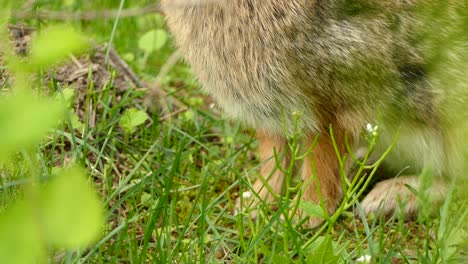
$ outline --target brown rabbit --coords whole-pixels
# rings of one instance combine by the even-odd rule
[[[423,45],[419,43],[415,31],[422,24],[410,11],[419,0],[348,0],[161,0],[168,24],[179,48],[204,87],[218,102],[230,116],[239,119],[256,128],[260,147],[260,157],[264,161],[260,171],[263,177],[254,184],[254,189],[262,199],[273,202],[276,195],[281,193],[284,179],[272,156],[275,151],[284,153],[282,165],[288,166],[289,158],[286,135],[296,128],[302,132],[302,144],[306,150],[318,136],[316,145],[304,161],[301,172],[304,183],[301,198],[306,201],[318,202],[322,197],[329,212],[333,213],[343,196],[338,159],[329,134],[331,125],[341,157],[346,154],[345,135],[356,148],[367,123],[376,124],[380,113],[379,129],[381,133],[377,155],[389,145],[400,128],[401,135],[392,155],[388,159],[389,167],[399,171],[409,165],[412,173],[419,173],[423,167],[431,167],[436,175],[453,175],[458,173],[457,168],[463,166],[465,147],[461,143],[454,144],[466,131],[467,82],[458,81],[449,88],[427,76]],[[379,183],[362,202],[364,211],[390,213],[396,209],[398,196],[408,198],[406,213],[415,213],[416,203],[415,196],[404,184],[418,188],[418,177],[399,177]],[[432,193],[439,197],[444,190],[433,186]],[[323,220],[311,218],[310,227],[318,224]],[[460,80],[463,76],[459,72],[451,74]],[[346,5],[345,2],[354,2],[360,5]],[[319,181],[310,180],[314,173]],[[317,181],[322,193],[317,192]]]

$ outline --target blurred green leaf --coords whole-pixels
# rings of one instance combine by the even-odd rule
[[[0,216],[0,263],[13,263],[17,264],[28,263],[40,263],[44,262],[39,260],[44,259],[43,250],[39,230],[35,221],[33,206],[23,203],[19,203],[10,208]]]
[[[168,37],[167,33],[165,30],[159,29],[155,29],[157,30],[151,30],[147,32],[139,39],[138,44],[139,48],[142,50],[146,53],[151,53],[160,49],[166,44]]]
[[[83,131],[85,127],[83,123],[81,121],[79,117],[74,113],[70,113],[70,118],[71,124],[73,128],[79,131]]]
[[[42,192],[41,206],[43,215],[44,233],[46,241],[58,247],[64,247],[68,249],[77,249],[85,247],[95,240],[100,234],[103,221],[104,222],[101,204],[97,195],[88,183],[86,179],[85,174],[82,170],[75,168],[62,170]]]
[[[65,0],[63,1],[65,6],[67,7],[71,7],[75,4],[75,0]]]
[[[84,38],[76,31],[72,27],[66,26],[51,26],[41,31],[32,43],[30,60],[35,70],[44,67],[48,67],[65,59],[69,54],[81,52],[87,48],[88,44]]]
[[[299,205],[299,206],[306,215],[312,217],[316,217],[325,218],[324,212],[321,206],[312,202],[305,201],[301,201]]]
[[[25,92],[19,94],[0,97],[0,127],[2,128],[0,131],[0,158],[24,147],[28,147],[38,143],[47,132],[57,124],[57,121],[64,117],[64,108],[63,104],[40,98]]]
[[[292,263],[289,257],[284,255],[285,254],[275,254],[272,259],[272,263],[277,264],[287,264]]]
[[[186,121],[191,121],[195,120],[195,114],[192,110],[189,110],[185,111],[181,116],[180,114],[180,118]]]
[[[54,100],[64,103],[69,108],[73,105],[75,90],[71,88],[65,88],[57,92],[54,97]]]
[[[322,264],[334,264],[339,262],[340,258],[339,256],[335,255],[334,251],[334,247],[332,241],[332,236],[326,236],[318,237],[316,241],[306,250],[310,253],[306,259],[306,263],[311,264],[321,263]]]
[[[150,206],[153,200],[153,196],[149,193],[145,192],[144,191],[140,198],[140,200],[141,204],[146,206]]]
[[[136,61],[135,60],[135,54],[134,54],[130,52],[123,54],[122,57],[125,61],[130,62]]]
[[[149,118],[146,112],[143,111],[135,108],[130,108],[124,112],[119,122],[119,124],[125,132],[130,133],[131,133],[135,132],[137,127],[141,125]]]

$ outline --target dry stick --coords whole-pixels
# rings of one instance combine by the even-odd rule
[[[180,53],[177,51],[173,53],[163,66],[158,76],[157,76],[155,84],[149,84],[141,81],[138,77],[123,59],[119,55],[111,45],[109,54],[110,58],[110,62],[113,64],[112,66],[117,69],[130,79],[135,85],[141,88],[144,87],[152,87],[149,90],[160,97],[172,97],[173,103],[180,109],[174,112],[170,113],[160,118],[162,121],[166,120],[187,110],[187,106],[175,97],[169,94],[161,88],[161,80],[164,79],[172,68],[177,62],[180,57]],[[168,105],[167,107],[168,111],[169,109]]]
[[[47,10],[39,10],[34,12],[26,11],[12,12],[11,17],[18,19],[62,20],[68,21],[71,20],[91,20],[114,19],[117,17],[122,18],[132,17],[145,15],[147,14],[162,13],[161,9],[159,8],[158,4],[153,4],[145,7],[122,10],[119,16],[119,10],[86,11],[76,12],[53,11]]]
[[[113,66],[118,69],[126,75],[134,84],[140,88],[145,87],[143,83],[139,78],[129,66],[119,55],[113,47],[112,46],[108,49],[110,50],[109,54],[110,60],[110,62],[113,62]]]
[[[73,54],[69,54],[69,56],[74,64],[80,69],[83,68],[83,64],[81,64],[81,63]]]
[[[180,109],[173,112],[171,112],[165,115],[160,118],[159,119],[160,122],[166,121],[171,118],[178,115],[179,114],[184,112],[188,110],[188,107],[184,106],[184,107]]]
[[[30,10],[36,2],[36,0],[30,0],[28,1],[27,1],[22,5],[21,10],[25,12],[28,10]]]
[[[10,30],[18,30],[25,33],[30,33],[35,31],[37,30],[33,27],[29,27],[24,25],[7,25],[7,28]]]

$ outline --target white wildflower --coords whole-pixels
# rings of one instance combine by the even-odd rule
[[[252,197],[252,193],[249,191],[244,192],[242,193],[242,197],[245,199],[250,199]]]
[[[356,263],[371,263],[372,257],[369,255],[364,255],[360,256],[360,257],[356,259]]]
[[[368,123],[367,122],[366,129],[369,134],[373,136],[377,136],[378,132],[379,132],[379,128],[378,125],[373,126],[372,124]]]

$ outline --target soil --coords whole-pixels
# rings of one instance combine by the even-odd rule
[[[104,46],[95,44],[93,48],[86,54],[79,57],[70,56],[70,60],[63,64],[53,68],[45,74],[44,82],[48,84],[51,80],[55,84],[61,87],[70,87],[75,89],[75,112],[83,122],[84,120],[85,108],[84,103],[89,92],[89,88],[92,82],[94,92],[99,92],[100,90],[112,88],[112,90],[115,95],[115,101],[112,103],[118,103],[125,92],[128,88],[144,86],[130,68],[112,47],[108,49]],[[36,33],[34,28],[22,26],[9,26],[9,29],[13,50],[17,56],[24,57],[28,55],[30,43]],[[0,53],[0,84],[11,82],[10,76],[7,69],[4,65],[3,57]]]
[[[136,75],[119,55],[111,46],[109,49],[102,45],[95,44],[86,54],[76,57],[70,54],[70,60],[62,64],[52,68],[43,73],[34,76],[47,87],[51,85],[57,87],[66,88],[66,87],[75,89],[73,111],[78,117],[83,125],[86,121],[88,126],[92,129],[105,112],[104,107],[111,107],[120,103],[126,92],[130,89],[139,88],[143,88],[144,84],[140,81]],[[34,28],[24,26],[10,25],[9,30],[12,50],[19,58],[27,58],[30,48],[30,43],[36,33]],[[3,89],[8,89],[14,80],[8,71],[3,54],[0,53],[0,88],[0,95]],[[86,103],[89,99],[90,94],[90,87],[92,87],[92,94],[100,94],[107,92],[112,93],[112,100],[105,106],[101,104],[93,106]],[[46,147],[45,152],[48,153],[53,152],[58,156],[62,153],[67,152],[72,149],[72,144],[66,139],[60,146],[53,148]],[[124,107],[118,106],[123,110],[145,103],[144,93],[142,96],[125,103]],[[128,157],[122,156],[123,161],[118,163],[123,172],[128,169]],[[93,164],[97,159],[97,154],[93,152],[88,152],[86,159]],[[56,89],[44,89],[43,93],[51,93]],[[54,164],[58,167],[65,164]],[[66,163],[67,158],[62,162]],[[62,161],[57,160],[58,163]]]

